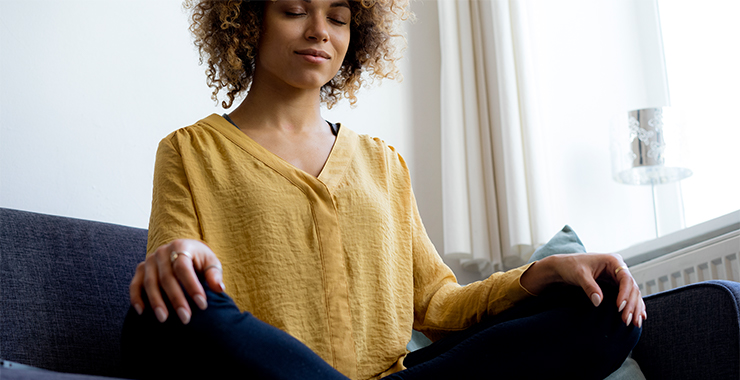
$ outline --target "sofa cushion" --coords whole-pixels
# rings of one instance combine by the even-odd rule
[[[740,356],[740,284],[733,281],[713,281],[701,282],[646,296],[645,300],[649,318],[645,320],[643,334],[633,352],[633,356],[640,364],[648,379],[740,379],[740,366],[737,361]]]
[[[128,308],[128,285],[138,263],[145,258],[147,231],[143,229],[0,208],[0,287],[2,294],[0,301],[0,358],[56,371],[109,376],[121,376],[120,334],[122,323]]]

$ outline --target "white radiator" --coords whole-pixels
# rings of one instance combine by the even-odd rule
[[[630,270],[637,282],[644,296],[697,282],[709,280],[726,280],[740,282],[740,231],[736,230],[676,251],[646,262],[632,266]]]

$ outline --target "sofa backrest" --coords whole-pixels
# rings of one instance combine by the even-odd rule
[[[147,230],[110,224],[0,208],[0,355],[3,359],[57,371],[110,376],[121,376],[120,330],[129,305],[128,286],[136,265],[145,258]]]

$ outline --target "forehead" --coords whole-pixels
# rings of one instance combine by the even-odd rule
[[[287,3],[296,2],[310,4],[329,4],[329,6],[333,8],[338,7],[350,8],[349,0],[273,0],[272,3]]]

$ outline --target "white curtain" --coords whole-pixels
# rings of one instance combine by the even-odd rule
[[[495,0],[491,1],[463,0],[459,1],[438,1],[442,58],[441,91],[443,204],[444,222],[444,255],[451,258],[459,258],[464,269],[486,276],[496,271],[509,269],[523,264],[538,245],[545,243],[554,232],[548,209],[548,180],[542,164],[538,114],[532,73],[526,14],[526,1]]]

